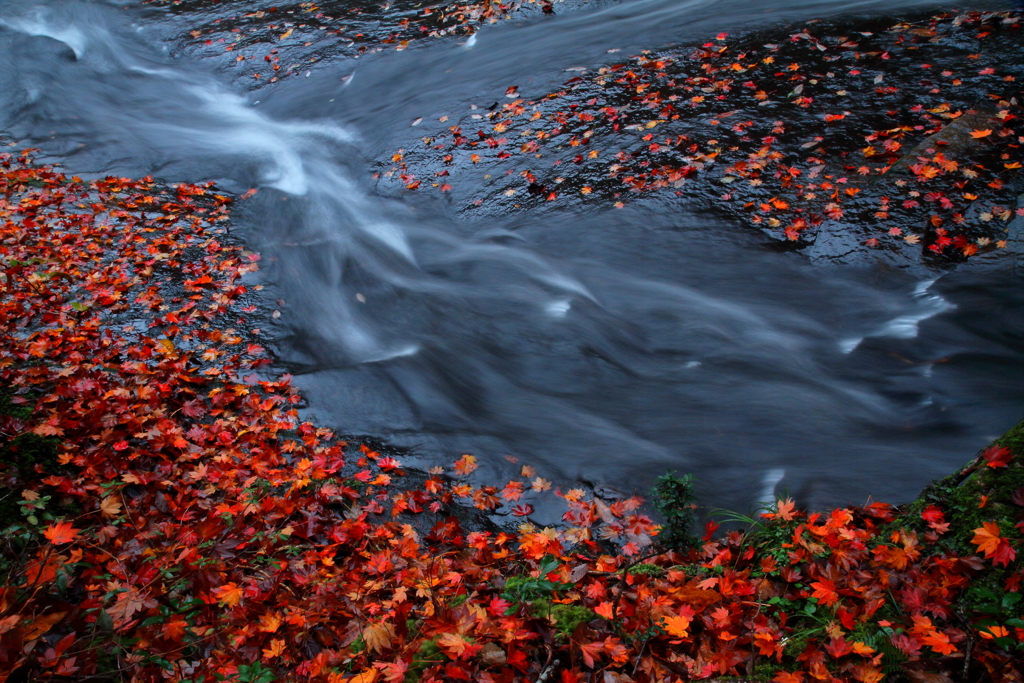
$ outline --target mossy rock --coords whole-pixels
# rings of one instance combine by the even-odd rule
[[[996,522],[1004,536],[1017,536],[1015,525],[1024,511],[1024,507],[1013,501],[1024,499],[1024,420],[993,442],[992,447],[1005,447],[1011,451],[1012,457],[1006,467],[989,467],[981,455],[959,471],[932,484],[905,510],[906,514],[902,522],[918,524],[924,529],[920,515],[930,505],[935,505],[941,509],[950,525],[949,531],[943,535],[936,547],[951,553],[966,556],[976,554],[977,549],[971,542],[975,530],[985,522]]]

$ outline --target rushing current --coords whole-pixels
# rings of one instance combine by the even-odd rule
[[[235,225],[263,256],[268,308],[282,312],[271,324],[280,370],[294,373],[316,419],[351,435],[371,437],[406,450],[413,464],[445,464],[466,452],[478,456],[480,480],[501,484],[525,462],[556,483],[641,494],[666,470],[694,473],[704,502],[745,511],[775,495],[790,494],[807,506],[911,499],[929,480],[950,472],[1019,419],[1024,407],[1024,281],[1011,265],[938,272],[871,264],[814,266],[797,254],[765,249],[763,236],[708,215],[644,204],[620,209],[473,220],[455,216],[443,199],[386,199],[375,195],[369,173],[372,160],[391,153],[417,117],[438,117],[514,82],[558,83],[564,68],[600,63],[610,47],[629,51],[839,11],[882,12],[926,3],[780,0],[628,0],[542,20],[487,26],[476,35],[356,60],[330,60],[273,87],[247,93],[205,62],[171,54],[168,19],[153,7],[83,1],[6,0],[0,4],[0,129],[82,176],[153,174],[167,182],[214,180],[229,191],[260,190],[235,208]]]

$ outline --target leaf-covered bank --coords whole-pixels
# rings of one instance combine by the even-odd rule
[[[234,243],[226,229],[231,199],[210,187],[108,178],[88,183],[32,162],[28,152],[0,156],[0,258],[4,259],[0,309],[5,574],[0,595],[0,676],[3,680],[272,681],[377,682],[472,680],[642,683],[736,676],[773,681],[1019,681],[1023,633],[1020,602],[1024,460],[1023,427],[1017,427],[956,476],[938,483],[905,510],[882,503],[808,514],[781,500],[745,532],[690,529],[687,482],[668,476],[657,491],[667,522],[662,528],[644,513],[640,499],[603,501],[582,490],[558,491],[529,467],[501,487],[469,483],[477,462],[469,454],[413,486],[401,485],[402,463],[365,445],[341,443],[330,430],[300,421],[288,376],[267,378],[251,275],[259,259]],[[529,522],[533,494],[559,495],[566,505],[563,527],[542,529]],[[467,528],[454,513],[459,504],[524,518],[507,530]]]

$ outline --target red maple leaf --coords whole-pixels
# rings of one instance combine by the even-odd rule
[[[1002,446],[993,445],[982,452],[981,456],[985,460],[987,465],[992,468],[1007,467],[1012,457],[1012,453],[1010,449]]]
[[[79,530],[73,528],[72,523],[62,521],[53,524],[43,531],[43,535],[55,545],[72,542],[77,537]]]

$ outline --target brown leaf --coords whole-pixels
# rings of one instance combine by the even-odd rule
[[[953,683],[952,679],[944,673],[914,671],[910,670],[905,672],[909,680],[913,683]]]
[[[487,643],[482,648],[479,654],[480,660],[484,666],[493,667],[505,666],[507,662],[507,656],[505,651],[500,647],[493,643]]]
[[[723,597],[718,591],[711,589],[702,589],[697,586],[697,581],[695,580],[671,592],[673,598],[685,604],[688,604],[700,609],[720,601]]]
[[[45,634],[66,615],[66,612],[58,612],[47,615],[38,618],[29,624],[25,629],[24,641],[29,642]]]
[[[1024,507],[1024,486],[1017,489],[1011,496],[1011,501],[1016,505]]]
[[[392,625],[388,621],[383,623],[371,624],[364,629],[362,634],[368,648],[374,652],[379,653],[386,649],[391,643],[394,637],[394,630]]]

